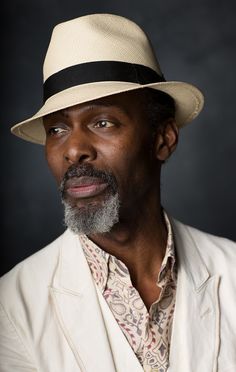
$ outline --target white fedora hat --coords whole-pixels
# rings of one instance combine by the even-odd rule
[[[195,118],[202,109],[204,101],[202,93],[193,85],[181,82],[165,80],[149,40],[141,28],[133,22],[125,18],[109,14],[94,14],[81,17],[59,24],[54,28],[44,63],[44,105],[34,116],[15,125],[11,129],[12,133],[28,141],[41,144],[45,144],[45,134],[42,118],[46,115],[71,106],[115,94],[148,87],[165,92],[174,98],[176,106],[176,121],[180,128]]]

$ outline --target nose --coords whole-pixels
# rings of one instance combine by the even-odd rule
[[[85,162],[91,162],[95,160],[97,156],[97,152],[88,135],[82,131],[77,131],[73,133],[72,133],[64,144],[64,152],[63,156],[65,161],[70,165],[79,163],[81,164]]]

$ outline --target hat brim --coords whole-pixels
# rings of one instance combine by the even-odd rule
[[[178,126],[182,127],[194,119],[199,114],[203,107],[204,103],[204,98],[199,89],[192,85],[187,83],[173,81],[147,84],[143,85],[132,83],[106,81],[86,84],[69,88],[56,94],[49,98],[38,112],[34,116],[15,125],[11,128],[11,132],[15,135],[25,140],[39,144],[45,144],[46,136],[43,124],[43,117],[49,114],[78,104],[87,102],[112,95],[139,89],[148,88],[156,89],[164,92],[170,95],[175,100],[176,108],[176,121]]]

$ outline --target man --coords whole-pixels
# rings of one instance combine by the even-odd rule
[[[161,167],[175,149],[178,139],[178,129],[198,115],[203,105],[203,97],[198,89],[186,83],[165,81],[146,35],[137,25],[126,19],[114,15],[98,14],[83,17],[58,25],[54,30],[44,65],[44,87],[45,103],[39,112],[31,118],[13,127],[12,132],[24,139],[45,145],[48,164],[58,183],[65,209],[65,220],[68,230],[54,242],[18,265],[1,279],[1,371],[66,371],[136,372],[140,371],[179,372],[234,371],[236,366],[235,337],[236,322],[235,311],[235,243],[203,233],[171,219],[161,207],[160,186]]]

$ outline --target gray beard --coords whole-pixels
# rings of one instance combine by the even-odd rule
[[[62,200],[64,207],[64,221],[66,226],[72,231],[77,234],[84,234],[88,235],[92,234],[109,232],[114,225],[118,222],[119,218],[119,197],[117,191],[114,195],[110,194],[107,197],[101,204],[89,204],[85,207],[80,208],[79,206],[75,206],[70,204],[67,200]]]

